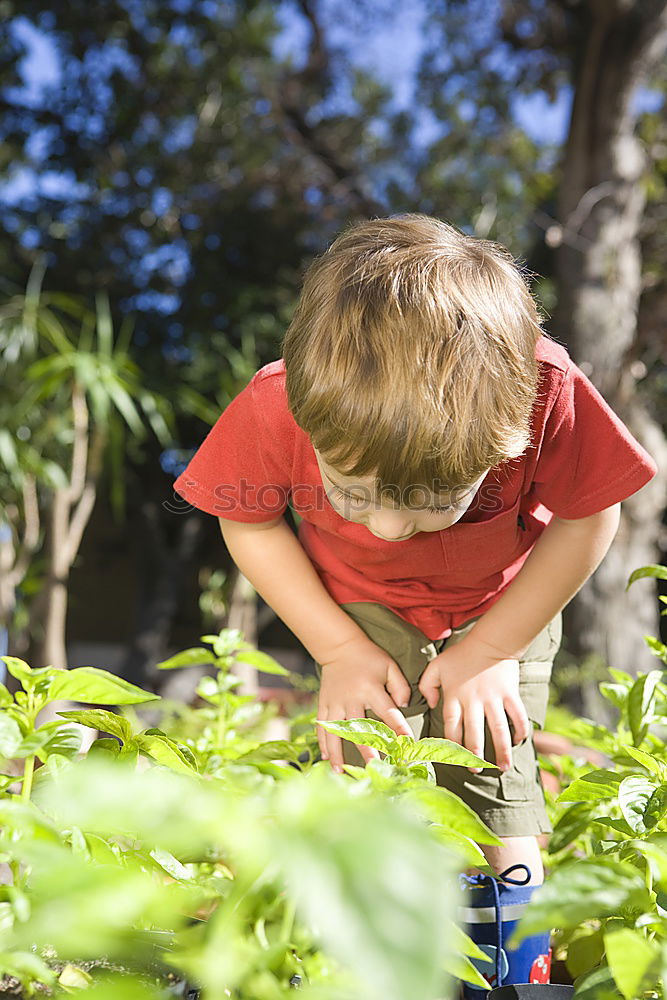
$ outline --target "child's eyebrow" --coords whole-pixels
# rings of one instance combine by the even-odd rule
[[[346,496],[351,499],[355,499],[354,494],[351,493],[325,473],[326,478],[338,489]],[[431,505],[441,510],[450,510],[455,509],[455,505],[451,504],[439,504],[435,503]],[[475,491],[471,489],[459,499],[463,500]]]

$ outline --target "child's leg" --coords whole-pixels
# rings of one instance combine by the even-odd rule
[[[482,875],[470,878],[465,915],[467,932],[493,962],[493,972],[484,962],[477,967],[491,985],[548,982],[550,967],[549,934],[535,935],[513,949],[507,943],[535,887],[542,883],[544,875],[537,836],[550,831],[532,735],[512,749],[512,767],[504,774],[491,767],[475,774],[464,768],[435,764],[437,783],[459,794],[503,842],[503,846],[480,845],[491,867],[501,877],[498,882]],[[560,645],[561,623],[559,614],[535,639],[520,662],[520,694],[532,724],[543,727],[548,697],[548,685],[553,659]],[[437,706],[426,714],[424,735],[443,737],[442,697]],[[472,620],[453,634],[446,642],[458,642],[475,626]],[[491,735],[485,726],[485,759],[495,761]],[[481,994],[469,984],[464,984],[464,1000],[476,1000]]]
[[[531,872],[531,878],[528,884],[535,885],[541,885],[544,879],[544,870],[537,836],[513,836],[504,838],[504,846],[480,845],[491,868],[499,873],[516,864],[524,864],[528,866]]]

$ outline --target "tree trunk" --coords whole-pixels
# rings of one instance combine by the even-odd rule
[[[573,109],[564,158],[558,209],[561,243],[556,254],[557,304],[553,332],[567,345],[573,357],[639,441],[656,460],[661,470],[649,485],[623,503],[620,531],[603,563],[564,612],[566,648],[577,660],[593,653],[601,654],[611,666],[633,672],[655,668],[656,662],[643,644],[643,634],[658,635],[658,603],[638,585],[625,593],[626,580],[633,568],[659,560],[658,544],[667,477],[667,440],[636,392],[632,365],[641,285],[641,255],[638,235],[645,201],[643,180],[647,165],[644,149],[635,133],[637,114],[632,102],[637,90],[667,48],[667,0],[587,0],[581,17]],[[588,714],[602,714],[596,683],[589,683],[571,698],[572,707]]]
[[[50,665],[64,670],[67,666],[66,639],[66,623],[68,596],[68,584],[70,567],[66,550],[66,540],[69,526],[70,508],[69,498],[65,490],[56,490],[54,496],[48,527],[48,554],[49,570],[44,585],[44,631],[39,665]]]
[[[185,671],[158,672],[155,665],[169,654],[168,644],[173,620],[182,596],[185,572],[193,557],[202,534],[202,518],[197,515],[188,515],[181,521],[175,542],[170,545],[161,519],[162,509],[152,501],[142,504],[141,513],[144,529],[141,534],[140,565],[136,570],[143,574],[142,596],[137,629],[120,672],[124,678],[142,687],[146,686],[166,697],[188,701],[192,698],[198,678],[196,668]]]
[[[257,597],[256,592],[245,576],[238,570],[231,597],[228,619],[226,627],[233,629],[239,629],[247,642],[256,648],[258,635],[257,618]],[[233,666],[233,672],[242,680],[237,690],[239,694],[248,695],[256,695],[259,690],[259,681],[257,669],[250,664],[237,661]]]

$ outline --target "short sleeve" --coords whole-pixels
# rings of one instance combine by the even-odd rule
[[[566,371],[561,387],[548,417],[533,480],[533,495],[556,516],[573,519],[589,516],[629,497],[650,481],[657,472],[656,463],[634,437],[577,365],[571,364]]]
[[[286,511],[290,490],[290,463],[285,442],[267,432],[266,415],[260,416],[261,399],[256,398],[257,375],[222,413],[184,471],[174,483],[174,490],[188,502],[199,509],[215,516],[248,523],[261,523],[280,516]]]

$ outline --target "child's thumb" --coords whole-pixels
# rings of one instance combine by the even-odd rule
[[[411,688],[400,668],[395,664],[391,664],[388,671],[388,676],[386,684],[386,688],[396,705],[401,708],[408,706],[411,696]]]

